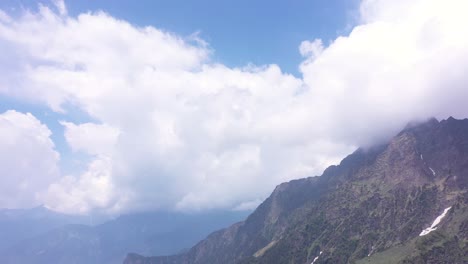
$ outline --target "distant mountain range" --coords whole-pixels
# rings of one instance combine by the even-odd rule
[[[293,263],[297,264],[346,263],[419,263],[447,264],[468,263],[468,120],[447,119],[439,122],[435,118],[420,124],[409,125],[386,144],[366,149],[359,149],[347,157],[337,166],[331,166],[319,177],[312,177],[293,181],[279,185],[268,198],[244,221],[213,233],[186,252],[171,256],[157,257],[146,257],[131,253],[125,258],[124,264],[258,264]]]
[[[69,224],[86,224],[90,223],[90,219],[88,217],[72,216],[54,212],[42,206],[29,209],[0,209],[0,252],[21,241],[35,236],[59,227]]]
[[[38,207],[32,209],[10,210],[0,210],[0,263],[5,264],[94,264],[121,263],[129,251],[138,252],[142,254],[173,254],[186,250],[214,230],[227,226],[235,222],[245,219],[248,212],[216,211],[200,214],[191,214],[168,212],[147,212],[124,215],[112,220],[92,226],[91,218],[87,217],[65,215],[51,211],[43,207]]]

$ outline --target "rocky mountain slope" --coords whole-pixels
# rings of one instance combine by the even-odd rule
[[[154,264],[259,263],[414,263],[468,263],[468,120],[449,119],[440,122],[434,119],[415,125],[410,125],[384,145],[366,149],[359,149],[347,157],[337,166],[330,166],[321,176],[296,180],[279,185],[267,199],[243,222],[213,233],[188,251],[179,255],[159,257],[145,257],[130,253],[125,260],[124,264]]]

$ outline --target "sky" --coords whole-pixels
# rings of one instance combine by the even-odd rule
[[[199,35],[213,50],[212,59],[231,67],[241,67],[250,63],[258,65],[277,63],[281,62],[282,70],[295,75],[299,75],[299,64],[302,59],[298,51],[298,44],[305,39],[320,38],[326,41],[332,41],[341,33],[348,31],[356,18],[356,10],[359,6],[358,0],[335,0],[323,1],[311,0],[275,1],[260,0],[252,1],[248,0],[228,1],[207,0],[195,1],[175,0],[171,1],[151,0],[130,1],[126,0],[104,0],[100,1],[90,0],[66,1],[67,10],[70,15],[75,16],[85,12],[103,10],[116,18],[125,20],[134,25],[142,27],[150,25],[182,36]],[[17,13],[22,9],[37,9],[37,0],[3,0],[0,6],[3,10],[13,10]],[[46,0],[40,3],[51,3]]]
[[[278,183],[297,178],[320,175],[327,166],[335,164],[358,147],[367,147],[384,142],[411,121],[430,118],[468,117],[468,78],[465,73],[468,63],[468,19],[463,12],[468,6],[465,0],[409,0],[315,1],[140,1],[136,4],[129,1],[7,1],[0,3],[0,178],[0,208],[25,208],[42,204],[53,210],[74,214],[104,213],[115,214],[146,210],[200,211],[214,209],[251,210],[267,197]]]

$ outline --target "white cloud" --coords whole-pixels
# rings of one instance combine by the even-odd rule
[[[468,28],[464,26],[468,20],[461,10],[465,10],[468,3],[462,0],[438,1],[440,0],[391,1],[374,0],[363,2],[361,7],[362,19],[365,23],[354,28],[349,36],[338,38],[322,51],[320,56],[312,61],[306,61],[300,67],[309,90],[310,103],[321,107],[325,117],[333,118],[333,122],[327,122],[327,130],[336,138],[360,145],[367,144],[393,133],[411,119],[418,119],[434,116],[445,118],[450,115],[464,117],[468,116],[468,109],[462,98],[468,97],[468,78],[463,72],[468,64]]]
[[[209,46],[195,34],[186,39],[151,27],[139,28],[101,12],[84,14],[74,17],[42,7],[38,13],[27,13],[13,19],[3,12],[0,16],[0,47],[5,51],[1,55],[0,93],[45,104],[55,111],[76,107],[90,116],[95,123],[75,124],[64,122],[66,138],[73,150],[86,152],[94,157],[86,171],[66,177],[52,184],[42,196],[48,205],[59,210],[84,212],[96,209],[112,212],[153,208],[174,208],[182,210],[194,210],[210,208],[243,208],[268,195],[276,184],[294,178],[320,174],[325,167],[336,162],[356,146],[372,144],[388,137],[410,120],[429,117],[467,116],[468,81],[464,70],[468,65],[468,18],[463,13],[467,5],[463,0],[397,0],[393,1],[369,0],[361,4],[361,25],[355,27],[348,36],[340,37],[325,47],[321,40],[304,41],[299,48],[304,60],[300,67],[303,77],[299,78],[283,73],[278,65],[250,66],[243,68],[229,68],[211,61]]]
[[[321,39],[317,39],[311,42],[309,41],[304,41],[300,44],[299,49],[301,55],[305,57],[313,58],[314,59],[318,57],[322,52],[324,48],[323,44]]]
[[[70,175],[66,176],[51,184],[45,190],[39,194],[40,199],[45,203],[48,208],[58,211],[74,214],[84,214],[94,210],[103,210],[111,213],[120,209],[115,197],[116,193],[112,182],[111,160],[109,158],[101,157],[92,161],[89,165],[87,171],[77,177]],[[125,201],[125,193],[121,192],[119,197],[120,201]]]
[[[62,121],[61,123],[65,128],[65,138],[73,151],[82,151],[91,155],[109,155],[113,150],[118,138],[119,132],[117,129],[105,124],[86,123],[77,125],[69,122]]]
[[[63,16],[67,15],[68,12],[65,4],[64,0],[54,0],[54,4],[59,12],[59,14]]]
[[[254,210],[257,207],[264,201],[260,199],[255,199],[255,200],[243,202],[233,208],[233,210],[238,211]]]
[[[37,199],[38,190],[45,189],[51,183],[59,178],[59,170],[57,166],[60,156],[54,149],[54,145],[50,138],[51,133],[50,130],[30,113],[25,114],[10,110],[0,114],[0,173],[1,177],[0,192],[0,207],[12,208],[36,206],[42,202]]]

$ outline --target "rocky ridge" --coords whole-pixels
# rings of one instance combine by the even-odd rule
[[[468,263],[468,120],[449,119],[438,122],[435,118],[420,124],[409,125],[386,144],[366,149],[359,149],[344,159],[339,165],[330,167],[319,177],[311,177],[280,184],[273,192],[245,221],[213,233],[185,253],[173,256],[145,257],[130,253],[125,260],[125,264],[148,264],[265,263],[435,263]],[[423,234],[424,229],[431,231]]]

